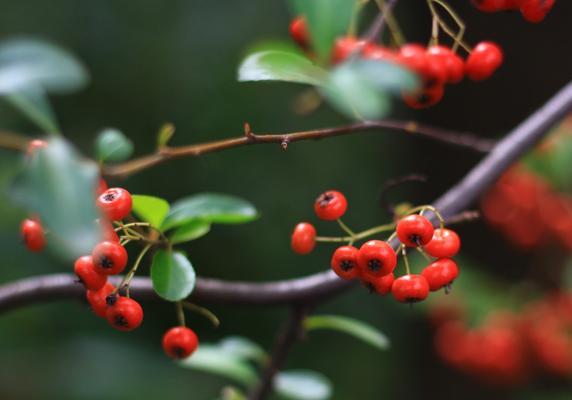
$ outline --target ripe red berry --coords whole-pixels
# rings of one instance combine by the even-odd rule
[[[42,226],[37,220],[27,219],[22,222],[20,229],[21,236],[23,241],[25,245],[30,251],[37,252],[41,251],[45,246],[46,242],[45,235]]]
[[[99,290],[106,284],[107,280],[107,276],[103,275],[96,271],[91,256],[82,256],[75,261],[74,267],[74,271],[80,280],[83,285],[89,290]]]
[[[384,276],[378,277],[362,276],[362,282],[366,288],[367,288],[372,292],[374,292],[380,295],[385,295],[390,292],[395,278],[394,274],[391,273]]]
[[[398,62],[398,58],[396,53],[391,49],[377,45],[373,44],[369,46],[366,46],[363,51],[363,59],[373,60],[394,62]]]
[[[458,83],[463,79],[464,75],[464,61],[454,52],[450,49],[444,46],[436,46],[431,46],[427,51],[428,56],[430,60],[433,58],[437,58],[441,60],[445,67],[446,73],[446,83]]]
[[[294,252],[298,254],[308,254],[314,249],[315,245],[316,230],[312,224],[305,222],[301,222],[296,225],[292,234],[291,239],[291,246]]]
[[[413,214],[403,218],[398,222],[396,230],[397,230],[397,235],[399,239],[405,246],[412,247],[423,246],[430,242],[433,236],[434,228],[430,221],[426,218],[418,214]]]
[[[97,204],[98,206],[110,220],[115,221],[123,219],[131,212],[132,204],[132,199],[129,192],[122,188],[110,188],[100,195],[97,199]]]
[[[358,263],[358,258],[359,250],[353,246],[342,246],[337,248],[333,254],[331,261],[331,269],[341,278],[349,280],[356,278],[359,274]]]
[[[138,302],[130,298],[121,296],[116,297],[114,304],[108,306],[106,312],[106,318],[110,325],[121,331],[131,331],[137,328],[143,322],[143,312],[142,308]]]
[[[525,20],[530,22],[535,23],[541,22],[552,8],[556,0],[523,0],[520,9],[521,13]]]
[[[94,313],[100,317],[105,318],[108,305],[106,299],[115,289],[115,288],[112,284],[108,282],[101,289],[97,290],[87,290],[86,295],[88,301],[91,306]]]
[[[189,357],[197,348],[199,343],[198,338],[194,331],[189,328],[182,326],[174,327],[168,330],[163,336],[162,345],[165,352],[169,357],[176,359],[181,359]]]
[[[417,93],[411,94],[405,94],[404,92],[403,98],[404,102],[410,107],[414,109],[420,109],[429,107],[434,105],[440,102],[444,95],[444,86],[436,86],[429,89],[424,89]]]
[[[458,276],[459,272],[457,264],[452,260],[448,258],[442,258],[430,264],[422,271],[422,275],[427,281],[431,291],[435,291],[451,284]]]
[[[380,277],[392,273],[397,263],[397,257],[395,252],[391,246],[387,242],[378,240],[370,240],[362,245],[359,250],[358,257],[358,264],[361,276]]]
[[[434,89],[432,88],[443,86],[447,78],[447,66],[440,57],[434,57],[429,55],[425,47],[418,44],[407,44],[400,48],[397,58],[399,62],[407,68],[418,74],[422,80],[424,89]]]
[[[423,276],[414,274],[409,274],[400,277],[394,281],[391,291],[395,299],[400,302],[405,302],[409,303],[418,302],[426,299],[429,293],[429,285],[427,281]]]
[[[424,250],[430,255],[437,258],[450,258],[456,255],[460,249],[461,244],[459,236],[453,230],[439,228],[434,230],[433,236],[430,242],[424,246]]]
[[[354,37],[348,36],[339,38],[335,42],[332,51],[332,63],[335,64],[340,63],[344,61],[353,53],[358,50],[360,54],[368,47],[372,45],[364,40],[360,40]]]
[[[106,275],[112,275],[117,274],[123,271],[127,264],[128,256],[125,248],[116,242],[104,241],[96,245],[92,252],[92,257],[95,268],[99,273]]]
[[[299,16],[291,21],[289,28],[290,35],[297,44],[304,49],[308,48],[309,42],[309,36],[307,24],[305,19],[303,16]]]
[[[503,61],[503,54],[501,49],[495,44],[491,42],[482,42],[475,46],[466,61],[465,68],[465,72],[468,77],[473,80],[478,81],[484,80],[490,77],[499,67]]]
[[[343,216],[347,208],[347,201],[344,195],[338,191],[331,190],[323,193],[316,199],[314,206],[315,212],[319,219],[328,220],[336,220]]]

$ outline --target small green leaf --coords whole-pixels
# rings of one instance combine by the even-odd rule
[[[353,336],[375,347],[380,350],[386,350],[390,346],[388,338],[378,330],[370,325],[360,321],[347,317],[331,315],[316,315],[307,318],[304,323],[304,326],[307,331],[321,329],[331,329],[340,331]]]
[[[268,356],[264,350],[257,344],[247,338],[238,336],[230,336],[219,342],[219,347],[228,354],[229,354],[243,360],[250,360],[260,362],[267,360]]]
[[[210,230],[211,224],[207,222],[200,220],[192,220],[187,223],[177,228],[169,238],[172,244],[176,244],[191,241],[199,238],[207,234]]]
[[[133,203],[132,207],[132,211],[144,221],[149,223],[156,228],[160,228],[168,213],[170,208],[169,203],[164,199],[156,197],[144,195],[132,195],[132,199]]]
[[[256,373],[252,366],[233,355],[229,355],[219,347],[207,344],[201,344],[197,350],[189,357],[179,362],[181,366],[192,369],[206,372],[218,375],[232,380],[245,386],[249,386],[255,383],[258,378]]]
[[[321,374],[314,371],[306,370],[292,370],[278,373],[274,381],[274,389],[279,395],[293,400],[325,400],[330,398],[332,394],[332,384],[326,377]]]
[[[256,53],[250,55],[240,64],[238,72],[238,80],[242,82],[247,81],[268,81],[268,80],[293,82],[314,85],[323,85],[327,76],[327,71],[315,65],[308,59],[298,54],[281,51],[270,50]]]
[[[189,296],[192,292],[195,286],[196,276],[194,269],[190,262],[183,253],[164,250],[160,250],[154,255],[151,267],[151,278],[155,292],[161,297],[169,301],[179,301]]]
[[[169,123],[165,124],[161,127],[157,136],[157,147],[160,148],[165,147],[168,143],[174,134],[175,132],[175,127],[172,123]]]
[[[233,196],[213,193],[205,193],[188,197],[175,202],[172,206],[170,211],[163,224],[162,229],[166,230],[181,226],[186,224],[193,220],[199,219],[205,222],[227,224],[236,224],[249,222],[257,218],[258,214],[253,205],[245,200]]]
[[[99,160],[105,162],[110,161],[114,162],[126,160],[133,154],[133,142],[123,134],[120,130],[113,128],[108,128],[101,131],[96,138],[96,155]]]

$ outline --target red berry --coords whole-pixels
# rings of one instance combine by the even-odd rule
[[[404,94],[403,97],[404,102],[410,107],[415,109],[419,109],[426,108],[432,106],[436,104],[443,98],[444,92],[444,86],[438,86],[428,89],[424,89],[418,93],[410,94]]]
[[[374,292],[380,295],[385,295],[390,292],[395,278],[394,274],[391,273],[381,277],[362,276],[362,284],[372,292]]]
[[[86,295],[88,301],[96,315],[103,318],[106,316],[106,311],[108,306],[106,299],[115,289],[115,288],[112,284],[108,282],[101,289],[97,290],[87,290]]]
[[[96,189],[96,195],[99,196],[108,190],[108,186],[106,181],[102,178],[101,177],[98,181]]]
[[[331,190],[323,193],[316,199],[314,206],[315,212],[319,219],[328,220],[336,220],[343,216],[347,208],[347,201],[344,195],[338,191]]]
[[[445,67],[446,73],[446,83],[458,83],[463,79],[464,75],[464,61],[454,52],[450,49],[444,46],[431,46],[427,51],[429,59],[435,58],[439,58],[443,63]]]
[[[92,252],[92,257],[95,268],[99,273],[106,275],[112,275],[117,274],[123,271],[127,264],[128,256],[125,248],[116,242],[104,241],[96,245]]]
[[[176,359],[181,359],[189,357],[197,348],[199,343],[198,338],[194,331],[184,326],[180,326],[178,327],[174,327],[168,330],[163,336],[162,345],[165,352],[169,357]]]
[[[396,230],[397,230],[397,235],[399,239],[405,246],[412,247],[423,246],[430,242],[433,236],[434,228],[430,221],[426,218],[418,214],[413,214],[403,218],[398,222]]]
[[[523,0],[471,0],[474,6],[481,11],[486,12],[497,12],[520,7],[519,6],[518,3],[522,3]]]
[[[309,42],[309,36],[307,24],[305,19],[302,15],[292,20],[289,27],[289,31],[292,38],[298,45],[304,49],[308,48]]]
[[[294,252],[298,254],[308,254],[314,249],[315,245],[316,230],[312,224],[305,222],[303,222],[296,225],[291,237],[291,246]]]
[[[465,68],[465,72],[470,79],[477,81],[485,80],[491,76],[499,67],[503,61],[503,54],[501,49],[495,44],[491,42],[481,42],[473,49],[466,61]]]
[[[362,245],[359,250],[358,259],[358,264],[361,276],[380,277],[392,273],[397,263],[397,257],[395,252],[391,246],[387,242],[378,240],[370,240]]]
[[[20,230],[21,235],[23,241],[25,245],[30,251],[37,252],[41,251],[45,246],[46,242],[45,235],[42,226],[37,220],[27,219],[22,222]]]
[[[363,58],[370,60],[386,61],[393,62],[398,62],[398,58],[395,52],[390,49],[385,47],[372,44],[372,45],[365,47],[363,53]]]
[[[103,275],[96,271],[91,256],[82,256],[75,261],[74,267],[74,271],[80,280],[83,285],[89,290],[99,290],[106,284],[107,280],[107,276]]]
[[[137,328],[142,323],[143,317],[143,312],[142,308],[138,302],[128,297],[117,296],[114,303],[108,306],[106,312],[106,318],[110,325],[121,331],[131,331]]]
[[[101,230],[101,234],[104,241],[119,242],[119,237],[113,226],[110,222],[103,218],[99,220],[99,222]]]
[[[422,80],[424,89],[430,89],[442,86],[445,82],[447,78],[447,67],[441,58],[431,56],[427,53],[426,48],[418,44],[408,44],[401,47],[397,58],[401,64],[418,74]]]
[[[423,276],[414,274],[408,274],[400,277],[394,281],[391,290],[394,297],[397,301],[410,303],[422,301],[429,295],[429,285],[427,281]]]
[[[348,36],[339,38],[335,41],[332,52],[332,63],[335,64],[340,63],[344,61],[353,53],[357,51],[361,54],[365,49],[372,45],[364,40],[360,40],[354,37]]]
[[[553,6],[556,0],[524,0],[520,8],[521,14],[523,15],[524,19],[530,22],[535,23],[541,22],[546,16]]]
[[[359,274],[358,263],[358,258],[359,250],[353,246],[342,246],[337,248],[333,254],[331,261],[331,269],[341,278],[349,280],[356,278]]]
[[[422,272],[422,276],[427,280],[431,291],[435,291],[441,289],[441,288],[451,284],[459,275],[459,270],[457,264],[452,260],[448,258],[442,258],[428,265]]]
[[[26,157],[30,157],[34,154],[37,149],[47,147],[48,143],[46,141],[38,139],[36,139],[29,142],[26,152]]]
[[[452,230],[438,228],[440,229],[435,229],[431,241],[424,246],[424,250],[430,255],[437,258],[450,258],[456,255],[460,248],[461,244],[459,236]]]
[[[97,199],[97,204],[98,206],[110,220],[115,221],[123,219],[131,212],[132,204],[131,194],[123,188],[111,188],[102,193]]]

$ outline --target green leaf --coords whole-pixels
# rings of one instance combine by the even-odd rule
[[[292,370],[278,373],[274,381],[274,389],[279,395],[289,399],[300,400],[325,400],[330,398],[332,394],[332,384],[326,377],[321,374],[314,371],[306,370]]]
[[[323,85],[327,76],[327,71],[315,65],[309,60],[301,55],[284,51],[269,50],[255,53],[248,56],[241,64],[238,71],[238,80],[242,82],[247,81],[268,81],[268,80],[293,82],[314,85]]]
[[[170,208],[169,203],[164,199],[156,197],[144,195],[132,195],[132,199],[133,203],[132,207],[132,211],[144,221],[149,223],[154,227],[158,229],[160,228],[168,213]]]
[[[232,380],[245,386],[249,386],[255,383],[258,378],[256,373],[252,366],[233,355],[228,354],[218,346],[206,344],[201,344],[197,350],[189,357],[179,362],[181,366],[218,375]]]
[[[89,254],[100,239],[100,231],[98,225],[94,222],[99,216],[94,200],[95,196],[95,190],[98,178],[98,169],[96,164],[81,157],[68,142],[61,138],[53,138],[48,141],[48,145],[44,148],[36,149],[33,155],[26,159],[23,171],[16,177],[11,186],[11,197],[17,203],[27,208],[30,212],[39,214],[43,225],[49,232],[48,242],[52,245],[61,256],[71,259],[85,254]]]
[[[361,321],[346,317],[331,315],[316,315],[307,318],[304,323],[304,326],[307,331],[321,329],[330,329],[337,330],[355,337],[367,343],[380,350],[385,350],[389,348],[390,344],[388,338],[382,333],[372,326]]]
[[[96,138],[96,155],[99,160],[104,162],[109,161],[121,161],[125,160],[131,156],[133,152],[133,142],[123,134],[120,130],[113,128],[108,128],[101,131]]]
[[[158,148],[162,148],[166,146],[174,134],[175,132],[175,127],[174,125],[170,123],[165,123],[160,129],[157,136],[157,146]]]
[[[181,226],[186,224],[193,220],[199,219],[205,222],[227,224],[236,224],[249,222],[257,218],[258,214],[253,205],[245,200],[233,196],[213,193],[204,193],[185,198],[178,201],[173,204],[169,213],[162,225],[162,229],[166,230]]]
[[[4,100],[17,109],[46,133],[54,133],[60,131],[56,118],[45,92],[40,87],[34,88],[22,88],[20,91],[5,95]]]
[[[301,15],[305,16],[314,50],[315,50],[321,62],[328,63],[331,57],[331,49],[336,38],[345,34],[350,23],[351,18],[355,2],[355,0],[291,0],[292,6],[296,15]]]
[[[210,231],[211,223],[200,220],[192,220],[187,223],[177,228],[174,232],[169,238],[172,244],[176,244],[191,241],[199,238],[207,234]]]
[[[196,276],[194,269],[190,262],[183,253],[164,250],[160,250],[154,255],[151,267],[151,278],[155,292],[161,297],[169,301],[179,301],[189,296],[192,292],[195,286]]]
[[[247,338],[238,336],[230,336],[219,342],[219,347],[225,352],[242,360],[250,360],[262,363],[268,358],[267,353],[257,344]]]

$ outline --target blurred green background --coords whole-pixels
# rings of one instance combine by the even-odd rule
[[[243,121],[251,122],[254,132],[283,132],[342,124],[345,120],[324,105],[309,117],[292,113],[293,101],[305,88],[290,83],[236,83],[236,67],[249,48],[259,40],[286,39],[290,13],[285,1],[243,0],[213,2],[172,0],[124,1],[23,0],[1,3],[0,39],[22,36],[39,37],[63,45],[83,60],[93,76],[90,86],[78,94],[53,98],[53,105],[66,135],[87,155],[92,151],[96,132],[108,126],[119,128],[135,142],[136,155],[152,151],[158,126],[169,121],[178,127],[172,144],[208,141],[241,134]],[[426,204],[455,182],[479,159],[478,155],[394,133],[373,132],[316,142],[295,143],[285,153],[277,146],[247,147],[164,164],[121,182],[130,192],[160,196],[170,200],[207,190],[242,196],[255,204],[263,216],[253,223],[239,226],[215,226],[209,235],[185,247],[200,276],[258,281],[291,278],[327,269],[331,247],[323,246],[304,258],[291,253],[289,246],[289,233],[297,221],[314,219],[311,205],[318,192],[334,187],[346,193],[350,203],[346,222],[357,228],[373,226],[389,217],[379,206],[378,193],[385,179],[419,171],[429,176],[430,184],[397,189],[394,197]],[[162,333],[177,321],[170,304],[147,304],[144,327],[130,334],[113,331],[81,303],[57,302],[14,311],[0,317],[0,399],[208,399],[216,397],[226,380],[179,368],[164,356],[159,345]],[[536,387],[507,392],[486,388],[446,368],[434,357],[429,328],[421,313],[386,298],[375,297],[355,289],[318,308],[317,312],[349,315],[370,322],[388,335],[393,344],[389,352],[377,352],[352,338],[333,332],[315,332],[295,348],[288,360],[288,368],[309,368],[322,372],[335,383],[334,399],[423,398],[454,399],[461,395],[468,399],[548,398]],[[499,41],[506,51],[506,62],[497,75],[483,84],[465,82],[450,89],[440,105],[417,114],[397,108],[392,115],[494,137],[503,135],[571,78],[572,60],[569,45],[572,4],[561,0],[541,25],[526,24],[518,14],[488,15],[477,12],[466,1],[453,3],[466,19],[471,44],[485,38]],[[244,335],[270,349],[276,331],[286,314],[285,309],[228,306],[211,306],[223,322],[217,331],[196,315],[189,322],[203,341],[214,341],[231,334]],[[19,244],[18,225],[25,214],[2,199],[0,205],[0,281],[73,269],[46,254],[30,254]],[[482,247],[491,234],[483,224],[462,227],[467,259],[486,260],[486,269],[493,271],[523,258],[497,241],[484,256]],[[396,11],[410,40],[426,40],[430,25],[429,16],[423,2],[402,2]],[[5,103],[0,105],[0,127],[33,135],[38,133]],[[4,185],[20,160],[17,154],[0,152],[0,178]],[[319,233],[334,233],[332,224],[317,222]],[[549,386],[549,390],[568,398],[566,388]]]

